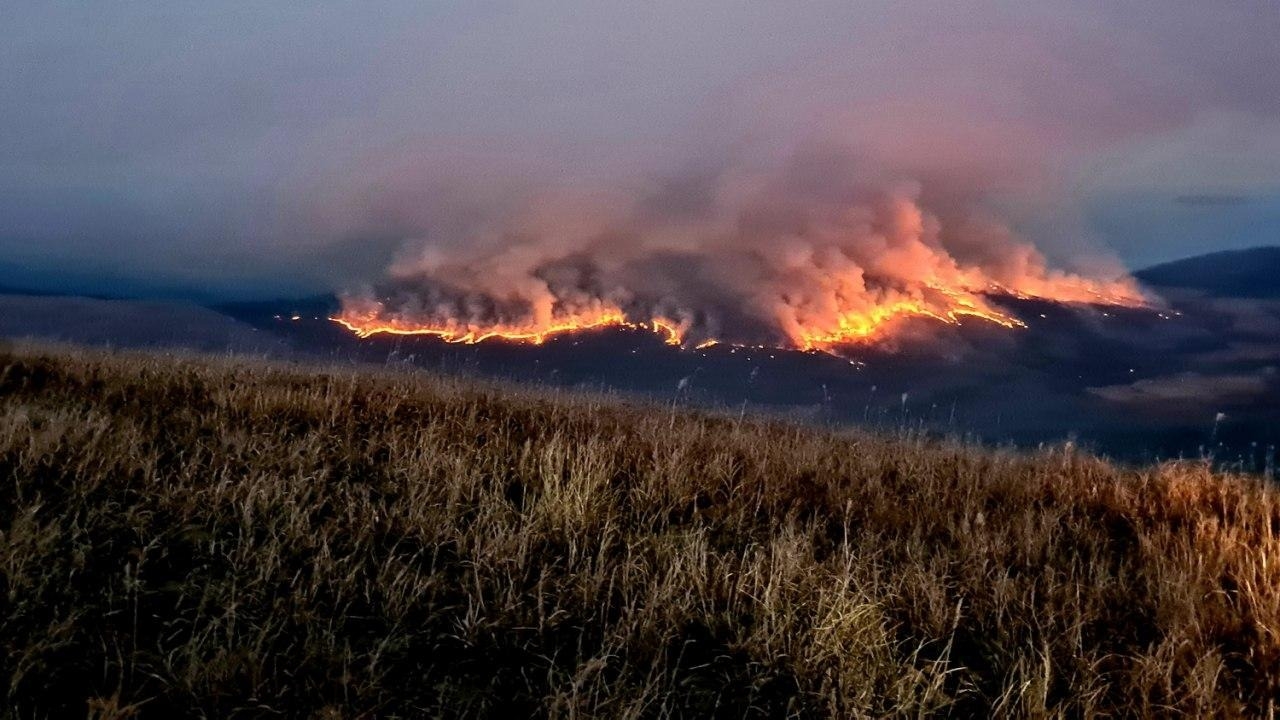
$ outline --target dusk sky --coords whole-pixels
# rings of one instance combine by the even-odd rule
[[[662,198],[656,212],[677,213],[726,168],[772,166],[799,154],[836,175],[856,166],[859,182],[918,185],[921,202],[945,216],[977,212],[998,218],[1064,266],[1115,258],[1129,268],[1216,250],[1280,243],[1280,6],[1273,2],[764,3],[668,1],[628,4],[547,0],[536,2],[317,3],[291,8],[282,3],[8,3],[0,14],[0,284],[126,292],[191,291],[232,297],[326,291],[379,277],[403,250],[440,237],[463,244],[472,218],[502,213],[513,199],[550,188]]]

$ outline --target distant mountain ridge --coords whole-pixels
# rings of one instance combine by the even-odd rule
[[[1248,249],[1217,252],[1156,265],[1133,273],[1140,281],[1157,288],[1173,288],[1195,290],[1217,297],[1249,298],[1258,299],[1280,298],[1280,247],[1265,246]]]
[[[1238,457],[1242,466],[1271,467],[1280,436],[1280,247],[1210,254],[1140,270],[1134,274],[1164,301],[1159,308],[1089,308],[1004,296],[991,299],[1024,323],[1016,332],[981,322],[934,326],[899,345],[850,347],[843,356],[728,346],[680,350],[645,331],[619,328],[556,338],[537,346],[513,343],[451,344],[429,337],[379,336],[362,340],[327,319],[341,306],[336,295],[318,295],[244,302],[143,301],[0,294],[0,338],[38,338],[117,347],[183,347],[212,352],[248,352],[281,358],[418,367],[566,387],[583,386],[678,401],[765,411],[820,422],[922,427],[939,433],[960,432],[1024,444],[1055,441],[1067,435],[1109,453],[1131,457]]]
[[[218,311],[190,302],[163,300],[128,300],[70,296],[0,293],[0,338],[32,338],[81,344],[127,347],[185,348],[209,352],[281,353],[288,347],[285,340]]]

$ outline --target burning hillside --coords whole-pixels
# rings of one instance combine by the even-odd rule
[[[344,296],[341,313],[333,319],[361,337],[382,333],[437,336],[447,341],[472,343],[494,338],[539,343],[554,335],[605,327],[647,328],[679,346],[721,342],[822,350],[892,338],[905,319],[924,318],[952,325],[970,318],[1012,328],[1022,323],[991,300],[1002,295],[1070,303],[1136,306],[1144,301],[1135,283],[1126,278],[1105,280],[1050,269],[1041,253],[997,224],[969,222],[952,229],[922,206],[917,188],[908,187],[851,200],[838,192],[818,199],[774,192],[773,183],[726,182],[692,220],[620,204],[595,201],[532,203],[495,226],[477,228],[462,241],[424,243],[392,265],[388,279],[365,291]]]

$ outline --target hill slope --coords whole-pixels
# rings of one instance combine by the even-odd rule
[[[1280,298],[1280,247],[1260,247],[1249,249],[1217,252],[1175,261],[1155,266],[1136,272],[1135,277],[1147,284],[1160,288],[1177,288],[1198,290],[1212,296],[1243,298]]]
[[[280,339],[220,313],[193,303],[161,300],[132,300],[66,296],[14,295],[0,294],[0,337],[18,338],[29,337],[65,342],[123,347],[149,347],[182,348],[211,352],[265,353],[281,351],[285,346]]]
[[[988,452],[919,438],[834,434],[784,425],[408,374],[305,369],[238,362],[22,349],[0,357],[0,571],[8,596],[0,611],[0,674],[8,678],[6,706],[20,716],[96,713],[99,717],[264,714],[345,716],[540,715],[604,717],[943,714],[954,716],[1236,715],[1269,709],[1280,685],[1280,497],[1260,482],[1181,465],[1134,473],[1064,449],[1033,455]]]

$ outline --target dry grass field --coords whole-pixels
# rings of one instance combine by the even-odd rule
[[[1214,474],[1192,463],[1129,471],[1066,448],[1019,454],[912,436],[872,436],[420,374],[23,346],[0,353],[0,660],[5,715],[16,717],[882,717],[1267,716],[1280,696],[1280,496],[1260,480]]]

